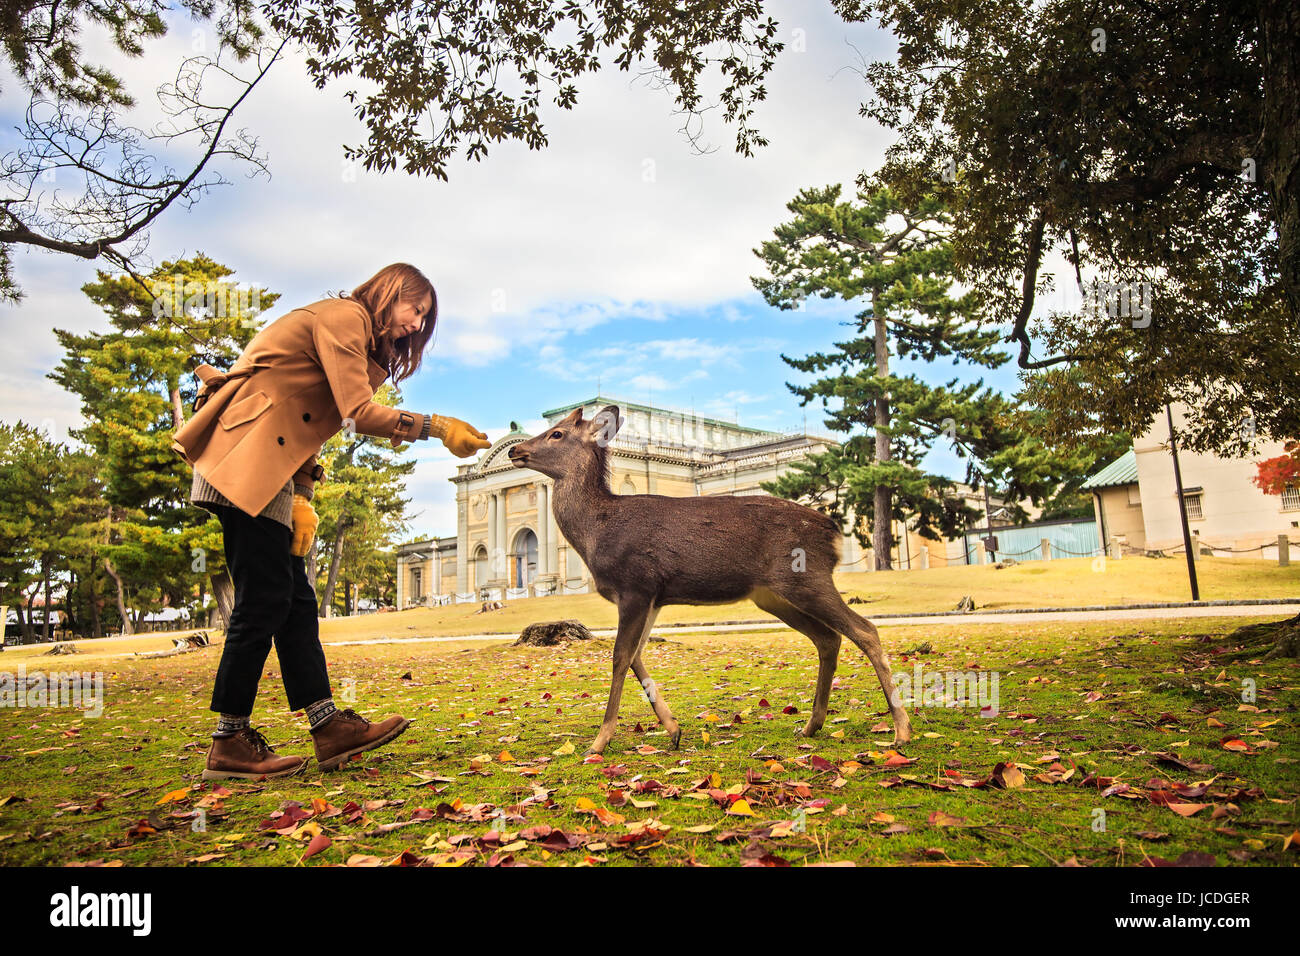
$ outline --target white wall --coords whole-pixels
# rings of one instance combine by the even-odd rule
[[[1263,443],[1258,454],[1250,458],[1226,458],[1190,452],[1179,447],[1179,460],[1184,490],[1200,486],[1203,518],[1189,520],[1189,528],[1203,543],[1231,549],[1246,549],[1265,544],[1275,544],[1278,534],[1288,534],[1293,541],[1300,540],[1300,510],[1283,511],[1281,497],[1263,493],[1252,481],[1258,461],[1283,454],[1282,442]],[[1134,441],[1147,548],[1158,549],[1182,546],[1182,536],[1171,455],[1168,447],[1169,429],[1162,414],[1147,433]],[[1176,432],[1186,417],[1177,405],[1172,409]],[[1262,552],[1248,556],[1260,557]]]

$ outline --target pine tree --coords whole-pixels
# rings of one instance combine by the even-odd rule
[[[800,372],[829,373],[807,385],[786,385],[805,405],[818,398],[828,410],[827,428],[850,435],[839,447],[795,465],[786,475],[761,487],[780,496],[819,502],[830,492],[829,511],[837,520],[852,519],[855,533],[868,545],[856,521],[868,517],[876,569],[891,568],[892,520],[913,518],[920,535],[933,539],[958,535],[980,513],[953,496],[954,481],[922,469],[922,458],[938,443],[949,443],[968,463],[966,481],[973,487],[994,483],[1015,515],[1024,516],[1019,500],[1045,501],[1080,469],[1027,434],[1027,413],[979,380],[963,384],[956,377],[940,385],[928,385],[915,374],[899,375],[892,363],[897,358],[994,369],[1008,361],[975,293],[954,294],[949,234],[952,215],[933,195],[912,206],[903,205],[889,189],[877,186],[857,194],[856,202],[840,202],[841,186],[804,189],[787,207],[795,216],[754,252],[766,263],[770,275],[752,280],[769,304],[785,309],[798,308],[810,295],[866,303],[853,322],[855,336],[834,344],[834,351],[781,359]]]
[[[230,278],[233,271],[199,252],[189,259],[163,263],[140,284],[134,277],[98,271],[98,280],[81,288],[107,314],[112,331],[80,335],[56,328],[55,333],[67,355],[49,377],[80,397],[85,426],[71,433],[95,455],[104,492],[101,507],[103,538],[99,551],[100,566],[113,580],[124,633],[136,630],[144,614],[164,606],[193,606],[208,577],[224,575],[219,526],[213,515],[188,503],[192,469],[171,449],[172,432],[181,424],[198,388],[191,369],[200,362],[229,367],[258,329],[258,316],[279,298],[259,286],[240,290]]]
[[[93,512],[100,493],[88,454],[51,440],[45,433],[20,421],[12,425],[0,423],[0,527],[3,531],[3,544],[0,548],[0,602],[15,607],[25,642],[37,638],[31,607],[38,592],[43,592],[45,612],[40,639],[50,640],[54,588],[65,590],[64,609],[73,620],[77,617],[71,590],[72,572],[81,565],[98,531]],[[96,579],[93,571],[88,580],[93,602]]]

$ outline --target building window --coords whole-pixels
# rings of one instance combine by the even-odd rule
[[[1184,494],[1184,500],[1187,516],[1189,520],[1203,519],[1202,498],[1202,493]]]
[[[1137,484],[1130,484],[1128,487],[1128,504],[1134,506],[1140,506],[1141,502],[1140,495],[1140,486]]]
[[[1282,494],[1282,510],[1287,511],[1296,510],[1300,510],[1300,486],[1292,484],[1286,484]]]

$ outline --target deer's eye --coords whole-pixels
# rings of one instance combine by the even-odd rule
[[[549,436],[551,439],[562,438],[564,434],[560,431],[554,431]]]

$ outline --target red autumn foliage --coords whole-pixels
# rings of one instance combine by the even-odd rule
[[[1282,495],[1288,485],[1300,486],[1300,441],[1290,440],[1284,444],[1286,454],[1262,461],[1257,464],[1257,474],[1253,479],[1255,485],[1267,494]]]

